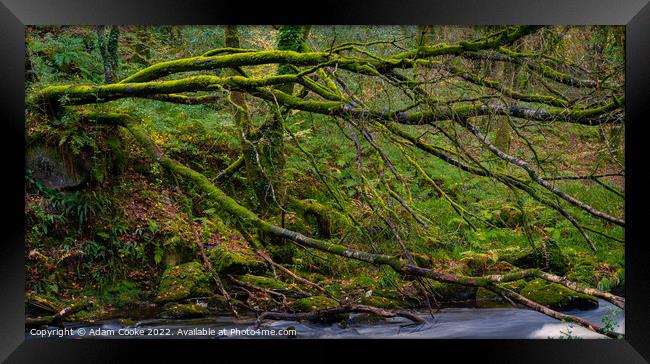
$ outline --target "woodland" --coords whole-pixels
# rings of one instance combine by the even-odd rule
[[[290,25],[246,26],[29,26],[26,30],[25,215],[26,329],[119,318],[126,326],[142,318],[250,317],[257,327],[276,320],[340,323],[357,314],[384,320],[398,317],[421,325],[446,307],[513,307],[530,310],[615,339],[625,336],[610,321],[593,322],[566,311],[595,309],[603,301],[625,309],[625,108],[624,27],[611,26],[320,26]]]

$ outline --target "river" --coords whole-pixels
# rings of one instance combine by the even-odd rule
[[[87,324],[68,323],[65,327],[69,329],[64,336],[70,338],[252,338],[285,338],[289,336],[282,331],[290,327],[295,328],[296,338],[328,339],[333,338],[353,339],[358,338],[450,338],[477,339],[539,339],[568,337],[587,338],[603,338],[605,337],[577,325],[569,325],[532,310],[523,308],[445,308],[434,314],[434,318],[427,312],[419,312],[419,316],[425,319],[426,323],[416,325],[403,318],[396,318],[372,320],[360,320],[361,316],[352,313],[347,323],[322,324],[318,323],[283,321],[265,321],[260,327],[261,331],[255,331],[255,317],[244,317],[237,319],[231,316],[218,316],[195,319],[164,320],[158,319],[148,319],[125,325],[119,320],[110,320]],[[579,316],[595,324],[603,325],[603,317],[609,317],[617,332],[625,333],[624,312],[608,302],[599,299],[599,308],[585,311],[573,310],[564,313]],[[38,337],[36,331],[26,332],[28,338]],[[194,332],[200,334],[186,336]]]

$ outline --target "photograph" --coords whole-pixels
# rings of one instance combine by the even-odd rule
[[[26,342],[47,339],[462,339],[626,339],[626,25],[451,25],[141,25],[24,25],[24,332]]]

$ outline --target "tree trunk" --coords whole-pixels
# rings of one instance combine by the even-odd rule
[[[96,27],[98,46],[103,62],[104,68],[104,77],[106,83],[112,83],[117,80],[117,75],[118,60],[117,53],[119,41],[119,29],[116,25],[112,27],[109,33],[108,40],[106,38],[104,25],[100,25]]]
[[[149,60],[151,56],[150,47],[152,40],[152,36],[147,27],[142,26],[138,26],[135,31],[136,41],[134,48],[136,54],[134,58],[136,62],[142,65],[147,66],[150,64]]]

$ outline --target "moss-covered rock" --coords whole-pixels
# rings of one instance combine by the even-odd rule
[[[183,300],[191,297],[206,296],[210,295],[212,291],[210,287],[210,281],[205,273],[201,264],[196,261],[187,263],[168,268],[163,274],[155,301],[160,303]]]
[[[505,261],[500,260],[498,252],[494,251],[490,251],[487,253],[480,253],[472,251],[467,251],[462,253],[462,257],[460,261],[464,267],[463,272],[469,275],[478,276],[490,273],[495,273],[512,270],[512,265]]]
[[[399,301],[373,294],[365,296],[361,299],[360,303],[366,305],[387,309],[396,309],[401,307]]]
[[[209,251],[209,259],[216,270],[221,273],[236,274],[247,274],[245,273],[259,274],[264,273],[267,269],[266,263],[249,249],[231,249],[226,246],[219,246]]]
[[[284,283],[272,278],[263,276],[258,276],[249,274],[245,274],[237,278],[240,280],[258,287],[270,289],[287,289],[287,285]]]
[[[171,319],[188,318],[201,317],[209,315],[209,311],[207,307],[197,304],[187,304],[169,303],[164,306],[164,310],[161,314],[161,317]]]
[[[289,305],[289,309],[294,312],[308,312],[330,308],[339,306],[339,303],[333,299],[325,296],[313,296],[311,297],[303,298],[292,301]]]
[[[584,310],[589,309],[593,309],[598,307],[598,302],[595,297],[581,293],[575,292],[565,287],[558,284],[548,282],[542,279],[535,279],[526,283],[520,293],[527,298],[545,306],[549,307],[555,310],[561,310],[580,309]]]

